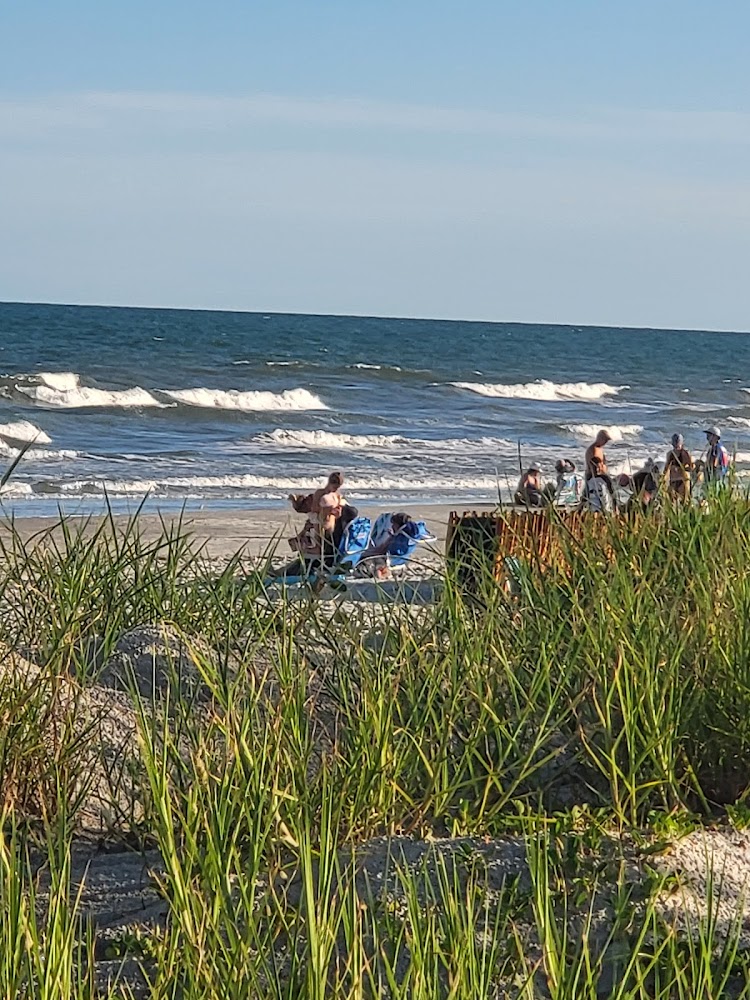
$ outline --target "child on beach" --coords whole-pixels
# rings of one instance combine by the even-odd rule
[[[708,444],[704,466],[704,475],[706,483],[723,484],[728,475],[730,463],[729,455],[726,448],[721,443],[721,433],[719,427],[711,426],[705,432]]]
[[[581,488],[580,478],[576,473],[575,463],[569,459],[558,459],[555,464],[556,478],[555,482],[546,485],[543,491],[550,502],[563,505],[579,503]]]

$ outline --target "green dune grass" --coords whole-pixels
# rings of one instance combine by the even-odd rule
[[[668,922],[657,904],[664,878],[636,881],[629,869],[628,843],[646,856],[681,830],[716,821],[745,822],[750,781],[750,505],[726,493],[702,508],[675,507],[568,542],[566,571],[525,566],[520,593],[510,596],[487,576],[467,593],[447,566],[443,593],[435,607],[346,605],[266,594],[263,568],[245,566],[240,555],[218,573],[178,522],[147,543],[137,525],[62,526],[27,542],[9,525],[0,542],[0,647],[2,654],[0,757],[0,996],[62,997],[145,995],[162,998],[484,998],[706,998],[750,995],[741,921],[722,925],[711,905],[687,927]],[[137,734],[133,775],[138,808],[105,834],[136,849],[157,846],[165,865],[158,882],[169,912],[164,925],[126,935],[108,945],[123,961],[123,975],[106,985],[97,971],[100,946],[70,883],[69,848],[78,836],[91,774],[92,731],[81,724],[81,705],[123,635],[134,628],[167,623],[188,649],[193,683],[184,683],[184,665],[173,662],[152,697],[130,690]],[[498,880],[480,845],[498,842],[517,846],[523,866]],[[440,844],[415,865],[396,847],[407,837]],[[362,859],[377,850],[387,860],[382,879],[366,874]],[[131,982],[124,970],[135,961],[143,971]]]

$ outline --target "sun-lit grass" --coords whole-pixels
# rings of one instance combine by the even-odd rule
[[[663,824],[742,815],[750,786],[750,506],[726,493],[704,508],[668,507],[658,515],[616,521],[578,542],[568,537],[565,568],[543,570],[531,559],[517,594],[507,594],[478,563],[472,588],[449,564],[438,604],[432,607],[330,605],[265,592],[263,569],[239,557],[217,570],[178,522],[148,541],[135,518],[127,524],[62,525],[28,542],[10,527],[0,535],[0,801],[4,806],[0,855],[0,996],[81,997],[94,995],[94,931],[81,921],[66,857],[88,786],[93,727],[82,722],[84,700],[123,634],[146,625],[168,625],[188,651],[195,682],[186,686],[176,661],[152,699],[132,691],[139,819],[108,834],[158,846],[165,866],[159,882],[170,913],[165,928],[122,946],[144,965],[140,989],[155,997],[361,998],[608,997],[711,997],[748,995],[748,971],[738,925],[726,929],[711,910],[687,932],[664,923],[656,902],[659,888],[631,885],[623,861],[588,871],[606,838]],[[512,838],[523,846],[524,870],[498,885],[478,854],[465,847],[411,868],[387,845],[403,837]],[[380,881],[365,875],[362,858],[380,850],[387,870]],[[33,851],[50,867],[49,889],[39,896]]]

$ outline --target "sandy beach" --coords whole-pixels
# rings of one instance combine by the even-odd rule
[[[285,540],[298,531],[304,522],[304,516],[296,514],[290,509],[270,508],[239,511],[202,511],[185,513],[182,518],[184,529],[197,543],[205,546],[205,552],[210,558],[218,560],[227,559],[242,549],[250,558],[262,555],[277,543],[279,558],[285,558],[290,554]],[[429,548],[443,554],[449,515],[454,506],[436,505],[402,506],[414,517],[424,519],[437,540]],[[60,523],[58,518],[21,518],[13,520],[14,527],[25,540],[44,534]],[[179,515],[164,515],[163,521],[157,514],[141,514],[138,520],[144,539],[149,540],[161,534],[164,524],[177,523]],[[100,516],[70,518],[72,525],[85,523],[87,531],[94,532],[104,519]],[[363,505],[358,508],[360,513],[374,519],[382,512],[395,510],[394,506],[379,506]],[[460,510],[493,510],[490,504],[476,504]],[[113,519],[116,525],[123,526],[129,521],[126,515],[115,515]],[[6,517],[0,520],[0,531],[7,532],[11,521]]]

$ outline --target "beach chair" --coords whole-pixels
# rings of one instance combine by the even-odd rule
[[[341,579],[356,566],[369,544],[372,525],[370,518],[358,516],[345,526],[332,565],[322,565],[319,558],[307,558],[303,561],[304,571],[296,574],[281,574],[266,581],[267,586],[282,583],[286,585],[295,585],[303,583],[314,585],[323,580]]]
[[[392,538],[386,556],[388,565],[391,569],[404,567],[411,559],[418,545],[423,542],[436,541],[435,537],[429,530],[424,521],[408,521]],[[380,514],[373,525],[369,545],[375,547],[381,545],[387,538],[391,530],[392,512]]]
[[[336,567],[345,572],[349,571],[356,566],[370,543],[372,524],[370,518],[363,516],[358,516],[346,525],[339,546],[339,556]]]

